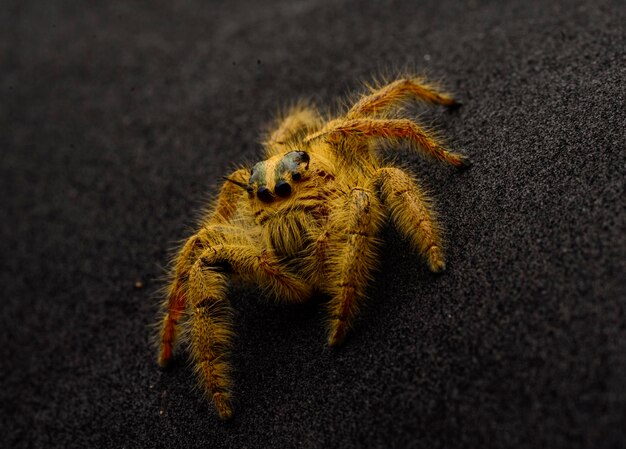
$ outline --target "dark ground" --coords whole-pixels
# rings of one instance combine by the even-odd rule
[[[240,1],[208,6],[203,2],[88,2],[2,2],[0,39],[1,201],[0,249],[3,298],[0,327],[2,371],[0,447],[15,447],[410,448],[509,447],[626,448],[626,225],[624,177],[626,170],[626,7],[622,1],[425,1],[418,6],[402,2],[286,1]],[[172,244],[189,236],[198,205],[216,192],[217,179],[235,164],[259,158],[258,133],[281,105],[305,96],[327,106],[374,74],[406,66],[440,79],[466,104],[455,114],[434,108],[424,119],[437,124],[453,146],[472,156],[475,167],[462,173],[407,155],[404,159],[431,189],[447,231],[449,269],[443,276],[432,276],[391,227],[386,229],[382,268],[371,288],[371,299],[345,346],[335,352],[325,348],[321,299],[304,306],[278,306],[258,301],[255,289],[233,288],[238,337],[235,350],[236,418],[221,423],[197,390],[184,357],[168,372],[158,370],[150,340],[161,276]]]

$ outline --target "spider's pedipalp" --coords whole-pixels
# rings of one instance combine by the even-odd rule
[[[388,209],[395,224],[402,234],[409,238],[416,250],[426,258],[432,272],[442,272],[445,268],[445,263],[439,227],[426,195],[412,177],[400,169],[392,167],[386,167],[378,170],[376,174],[376,178],[384,205]]]

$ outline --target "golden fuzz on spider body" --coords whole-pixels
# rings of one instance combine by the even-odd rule
[[[330,296],[327,306],[327,343],[332,346],[340,344],[353,324],[367,293],[367,286],[376,268],[380,242],[378,234],[387,216],[418,253],[425,258],[431,271],[440,273],[445,267],[441,231],[430,200],[415,178],[406,171],[383,162],[375,149],[381,144],[407,143],[410,150],[455,167],[468,166],[467,156],[449,151],[433,134],[407,118],[392,118],[400,115],[406,102],[412,99],[447,106],[457,105],[451,96],[413,76],[373,87],[340,117],[324,122],[320,113],[311,105],[299,104],[285,114],[265,141],[265,159],[250,167],[242,167],[227,176],[217,199],[205,215],[197,232],[184,244],[173,263],[172,279],[162,306],[159,339],[159,364],[166,366],[179,340],[186,339],[200,383],[223,420],[232,416],[232,386],[229,356],[233,339],[233,313],[227,294],[228,283],[236,279],[260,286],[270,297],[289,302],[303,302],[319,291]]]

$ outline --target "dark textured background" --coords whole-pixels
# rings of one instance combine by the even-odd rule
[[[626,8],[623,1],[512,1],[336,2],[279,0],[270,2],[109,2],[2,1],[0,40],[1,205],[0,438],[1,447],[176,447],[285,448],[626,447],[626,292],[625,191]],[[236,308],[236,418],[221,423],[196,389],[193,375],[183,356],[171,370],[160,372],[150,340],[160,278],[172,245],[189,235],[198,206],[216,192],[217,179],[236,163],[258,159],[258,133],[282,105],[305,96],[327,107],[373,74],[407,67],[441,80],[466,104],[458,112],[428,110],[422,120],[437,124],[453,146],[472,156],[475,167],[462,173],[408,155],[403,158],[431,190],[447,230],[449,270],[443,276],[432,276],[391,227],[386,228],[382,268],[371,288],[371,298],[347,344],[335,352],[324,347],[322,299],[303,306],[278,306],[260,301],[256,290],[235,286],[231,296]]]

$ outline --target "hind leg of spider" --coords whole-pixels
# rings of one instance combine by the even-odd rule
[[[365,119],[338,119],[331,122],[322,130],[306,137],[305,142],[321,137],[325,137],[331,141],[339,140],[349,137],[357,139],[381,139],[392,142],[401,141],[408,142],[413,150],[424,153],[440,161],[460,168],[469,166],[470,162],[467,156],[447,150],[436,138],[409,119]]]
[[[337,274],[332,280],[332,284],[330,288],[331,299],[328,305],[328,343],[331,347],[341,343],[351,325],[360,305],[365,297],[365,289],[368,283],[372,269],[376,265],[378,241],[376,235],[381,226],[382,214],[380,203],[373,193],[364,189],[353,189],[349,195],[347,203],[344,208],[340,209],[332,219],[338,227],[336,232],[343,237],[336,243],[337,247],[333,251],[334,255],[330,265],[337,267]]]
[[[456,102],[450,94],[441,91],[433,85],[418,77],[412,77],[397,80],[377,88],[370,87],[371,93],[363,97],[356,103],[352,107],[347,114],[347,118],[360,118],[379,115],[400,107],[409,100],[415,99],[434,104],[440,104],[449,107],[457,107],[460,103]]]
[[[288,144],[298,136],[319,129],[323,122],[319,112],[313,107],[304,103],[301,103],[294,106],[287,111],[279,121],[278,125],[265,142],[266,154],[268,158],[284,152],[288,150]]]
[[[310,288],[301,280],[281,267],[275,256],[252,245],[232,244],[220,244],[206,248],[191,267],[187,286],[188,308],[191,315],[190,347],[197,374],[208,395],[214,403],[221,418],[226,419],[232,416],[231,397],[230,366],[228,359],[232,337],[232,310],[226,297],[227,277],[231,274],[240,276],[245,280],[253,282],[287,300],[300,301],[309,297],[311,293]]]
[[[383,202],[389,211],[396,226],[402,234],[409,238],[415,249],[425,257],[432,272],[442,272],[445,268],[445,264],[439,227],[427,197],[417,183],[405,172],[397,168],[386,167],[378,170],[376,174],[376,179]]]

